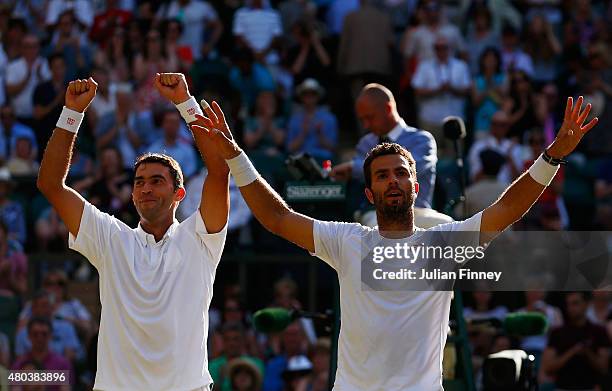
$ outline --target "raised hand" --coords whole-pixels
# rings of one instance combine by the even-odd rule
[[[88,107],[96,95],[97,86],[99,86],[91,76],[90,78],[86,80],[78,79],[70,82],[66,91],[65,98],[65,105],[66,107],[75,111],[83,113]]]
[[[191,125],[193,132],[204,132],[215,145],[217,153],[224,159],[230,159],[236,157],[241,153],[241,149],[235,142],[225,118],[225,115],[216,101],[212,101],[212,107],[203,100],[202,105],[206,116],[196,115],[196,123]]]
[[[587,104],[584,110],[582,110],[583,98],[581,95],[574,106],[573,97],[568,97],[563,124],[557,136],[547,151],[550,156],[554,158],[562,158],[570,154],[576,147],[584,135],[598,123],[598,117],[594,118],[585,125],[583,125],[591,109],[591,103]]]
[[[154,79],[154,86],[162,96],[171,101],[176,105],[186,101],[190,98],[190,95],[184,74],[180,73],[157,73]]]

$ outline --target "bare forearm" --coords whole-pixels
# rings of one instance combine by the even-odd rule
[[[290,208],[275,190],[260,176],[256,181],[246,186],[240,187],[240,190],[245,201],[258,221],[268,230],[276,235],[280,235],[280,223],[283,217],[290,212]]]
[[[62,188],[65,184],[65,179],[68,173],[75,138],[75,134],[63,129],[56,128],[51,137],[44,152],[39,172],[38,181],[39,188],[44,192],[44,189]]]
[[[319,60],[321,61],[322,65],[327,66],[331,63],[331,61],[327,52],[321,43],[317,40],[316,39],[313,43],[314,49],[315,47],[315,52]]]

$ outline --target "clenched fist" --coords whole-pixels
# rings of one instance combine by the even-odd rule
[[[171,101],[176,105],[184,102],[188,100],[190,96],[185,76],[181,73],[157,73],[155,77],[154,84],[156,88],[162,96]]]
[[[83,113],[88,107],[94,98],[96,94],[98,84],[91,76],[89,79],[85,80],[78,79],[70,82],[66,91],[65,98],[65,106],[70,109]]]

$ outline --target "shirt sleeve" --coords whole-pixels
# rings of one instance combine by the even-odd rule
[[[344,254],[345,246],[349,246],[350,237],[356,227],[359,227],[359,224],[338,222],[329,222],[314,220],[313,231],[315,250],[313,255],[324,261],[337,271],[341,275],[346,266],[344,264]]]
[[[113,234],[120,230],[119,221],[114,217],[102,212],[88,202],[85,202],[78,233],[76,238],[69,232],[69,248],[74,250],[85,256],[93,266],[100,270],[108,257],[109,251],[108,250]]]
[[[187,219],[184,223],[195,224],[195,234],[199,239],[202,247],[207,253],[214,266],[219,264],[225,243],[227,232],[228,224],[226,223],[225,227],[220,231],[216,233],[208,233],[200,213],[197,209],[191,217]],[[187,222],[191,219],[191,223]]]

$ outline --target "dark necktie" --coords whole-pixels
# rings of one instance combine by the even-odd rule
[[[383,143],[392,143],[393,141],[387,136],[380,136],[379,139],[378,143],[379,145]]]

